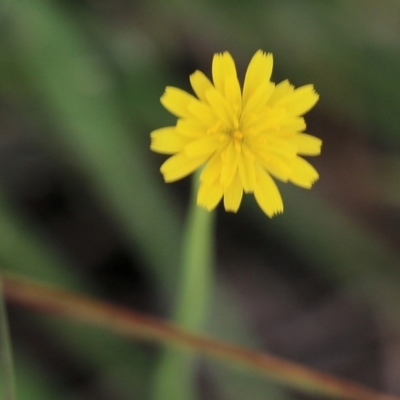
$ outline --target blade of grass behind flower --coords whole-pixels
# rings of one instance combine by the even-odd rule
[[[87,38],[83,36],[73,20],[53,3],[45,0],[21,0],[16,4],[8,1],[8,36],[13,45],[14,55],[21,65],[30,66],[24,73],[39,101],[39,110],[52,119],[55,128],[54,134],[73,156],[77,166],[100,196],[104,204],[112,211],[118,225],[128,238],[130,250],[137,251],[149,264],[160,287],[167,292],[172,292],[176,281],[174,266],[178,265],[178,245],[181,233],[179,217],[165,190],[157,184],[148,164],[148,148],[142,148],[143,141],[137,139],[133,127],[128,125],[118,107],[112,74],[95,58],[100,56],[91,47]],[[157,251],[153,251],[156,243]]]

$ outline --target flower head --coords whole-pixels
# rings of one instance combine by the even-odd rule
[[[167,87],[161,101],[164,107],[178,118],[176,125],[155,130],[151,134],[151,149],[156,152],[173,155],[160,166],[166,183],[179,180],[204,165],[201,175],[197,203],[208,210],[214,209],[223,197],[225,210],[237,212],[244,193],[253,193],[260,207],[269,217],[283,211],[283,203],[278,189],[271,176],[285,182],[291,182],[304,188],[310,188],[318,178],[318,172],[299,155],[313,156],[320,154],[321,140],[303,132],[306,126],[303,115],[314,106],[319,97],[310,84],[296,89],[286,80],[278,84],[270,82],[273,63],[272,55],[258,50],[249,63],[242,90],[238,80],[234,60],[228,52],[214,55],[212,66],[213,83],[199,70],[190,75],[191,85],[197,97],[175,87]]]

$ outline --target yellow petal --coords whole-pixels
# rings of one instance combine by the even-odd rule
[[[197,197],[197,204],[203,207],[209,211],[213,210],[221,200],[223,195],[223,190],[222,186],[217,182],[210,184],[206,182],[202,182],[200,185]]]
[[[304,134],[300,133],[302,134],[297,134],[292,137],[286,139],[298,147],[297,153],[302,155],[315,156],[320,154],[321,150],[322,140],[314,136],[308,134]]]
[[[292,173],[292,171],[288,164],[288,162],[277,155],[260,153],[254,152],[257,156],[257,161],[266,168],[267,171],[275,177],[284,182],[288,181]]]
[[[210,126],[215,124],[218,120],[217,114],[214,111],[207,103],[196,100],[191,102],[187,107],[190,117],[190,119],[193,119],[206,128]]]
[[[277,107],[271,108],[267,106],[262,109],[254,116],[250,122],[246,123],[246,128],[251,128],[255,132],[264,132],[270,130],[277,131],[279,128],[282,122],[284,122],[288,117],[286,109],[283,107]]]
[[[264,107],[268,100],[274,89],[274,84],[268,81],[264,81],[253,91],[252,95],[248,97],[247,101],[243,104],[243,108],[242,119],[246,118],[246,113],[256,113]]]
[[[222,169],[222,161],[221,154],[218,152],[213,155],[207,163],[204,168],[200,176],[200,181],[210,185],[214,182],[219,181]]]
[[[254,137],[254,141],[257,145],[259,153],[264,153],[267,159],[271,154],[275,154],[287,158],[292,158],[296,156],[297,152],[297,146],[284,138],[280,138],[275,135],[268,135],[267,137],[261,138],[262,142],[257,143],[255,138]]]
[[[232,107],[219,91],[214,88],[209,88],[206,93],[206,97],[215,114],[228,126],[233,126],[238,127],[239,123],[238,119]]]
[[[234,111],[238,116],[242,110],[242,91],[240,88],[240,84],[236,72],[236,67],[232,72],[228,73],[225,79],[225,97],[227,101],[231,104]],[[235,67],[235,64],[232,65]]]
[[[184,91],[178,88],[172,87],[167,87],[163,95],[160,100],[164,107],[173,114],[179,117],[189,117],[191,116],[188,110],[188,105],[193,101],[199,101],[195,97]]]
[[[281,196],[279,191],[275,183],[269,174],[265,170],[260,167],[256,168],[256,184],[254,194],[257,202],[263,211],[270,217],[278,213],[283,212],[283,204]]]
[[[164,127],[151,132],[151,150],[159,153],[166,154],[174,154],[182,150],[184,146],[184,141],[180,135],[177,132],[175,127]]]
[[[233,139],[231,140],[227,147],[221,154],[222,159],[221,184],[225,187],[229,186],[233,179],[235,175],[238,166],[239,160],[239,154],[235,147]]]
[[[209,156],[219,149],[223,144],[219,139],[217,135],[212,135],[204,137],[199,139],[192,141],[185,146],[184,151],[186,155],[193,158],[205,156]]]
[[[249,101],[250,97],[254,94],[258,87],[264,83],[269,81],[271,76],[273,65],[273,59],[272,54],[266,54],[262,51],[258,50],[252,58],[247,69],[244,83],[243,92],[243,104],[245,104]]]
[[[238,173],[237,171],[230,185],[225,189],[224,194],[224,206],[226,211],[238,212],[237,211],[239,208],[242,199],[243,193],[243,187]]]
[[[281,130],[283,134],[287,134],[288,132],[292,133],[295,132],[299,132],[303,131],[306,127],[305,123],[304,118],[300,117],[296,117],[290,116],[291,117],[287,117],[282,121],[280,123]]]
[[[275,86],[274,90],[269,99],[268,104],[271,106],[275,106],[280,105],[281,102],[285,100],[290,96],[292,95],[294,91],[294,87],[290,84],[288,80],[284,80]]]
[[[184,119],[182,118],[178,120],[176,127],[176,131],[181,135],[187,138],[198,138],[203,136],[206,135],[206,129],[202,124],[195,120],[191,119]]]
[[[205,93],[208,89],[212,87],[212,83],[211,82],[205,75],[205,74],[200,71],[195,71],[191,76],[190,74],[190,79],[191,85],[194,91],[200,100],[207,102],[206,98]]]
[[[193,172],[198,168],[206,161],[207,157],[190,158],[185,155],[187,154],[180,152],[171,157],[162,164],[160,170],[163,175],[166,182],[172,182],[180,179],[188,175]]]
[[[226,88],[225,89],[226,97],[230,104],[231,104],[234,111],[237,117],[239,118],[242,110],[242,98],[240,85],[237,76],[233,77],[228,76],[225,83]]]
[[[312,184],[318,179],[319,175],[317,171],[306,161],[302,157],[297,157],[290,163],[290,167],[292,170],[291,175],[289,179],[292,183],[304,188],[311,188]]]
[[[288,111],[290,115],[298,116],[302,115],[311,109],[315,105],[319,98],[319,95],[315,91],[313,85],[306,85],[299,88],[295,89],[292,95],[283,103]]]
[[[225,90],[225,81],[227,76],[236,76],[236,69],[234,61],[231,55],[227,51],[222,53],[218,53],[214,55],[212,65],[212,75],[215,88],[219,91],[225,96],[226,95]]]
[[[254,191],[255,183],[255,171],[254,158],[246,148],[243,148],[242,154],[239,160],[238,168],[239,170],[239,174],[245,193],[249,193]]]

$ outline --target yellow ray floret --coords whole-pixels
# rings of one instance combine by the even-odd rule
[[[190,75],[190,82],[196,97],[175,87],[167,87],[161,101],[164,107],[178,118],[176,125],[155,130],[151,134],[151,149],[156,152],[171,155],[160,168],[166,182],[172,182],[187,176],[202,166],[197,203],[208,210],[214,209],[222,200],[227,211],[236,212],[240,206],[243,193],[253,193],[261,209],[270,217],[283,211],[283,203],[278,189],[272,177],[308,189],[318,178],[318,173],[302,156],[315,156],[320,154],[322,141],[318,138],[304,132],[306,126],[303,115],[315,105],[319,97],[311,84],[296,88],[286,80],[276,85],[270,80],[273,66],[273,56],[260,51],[255,53],[248,66],[242,90],[238,80],[234,60],[228,52],[215,54],[212,64],[212,82],[199,70]]]

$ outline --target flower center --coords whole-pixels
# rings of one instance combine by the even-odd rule
[[[235,150],[239,153],[241,152],[243,136],[244,136],[242,131],[236,129],[236,130],[231,131],[231,138],[233,139]]]
[[[235,130],[232,132],[232,136],[234,140],[235,139],[239,141],[241,141],[243,138],[243,133],[239,130]]]

